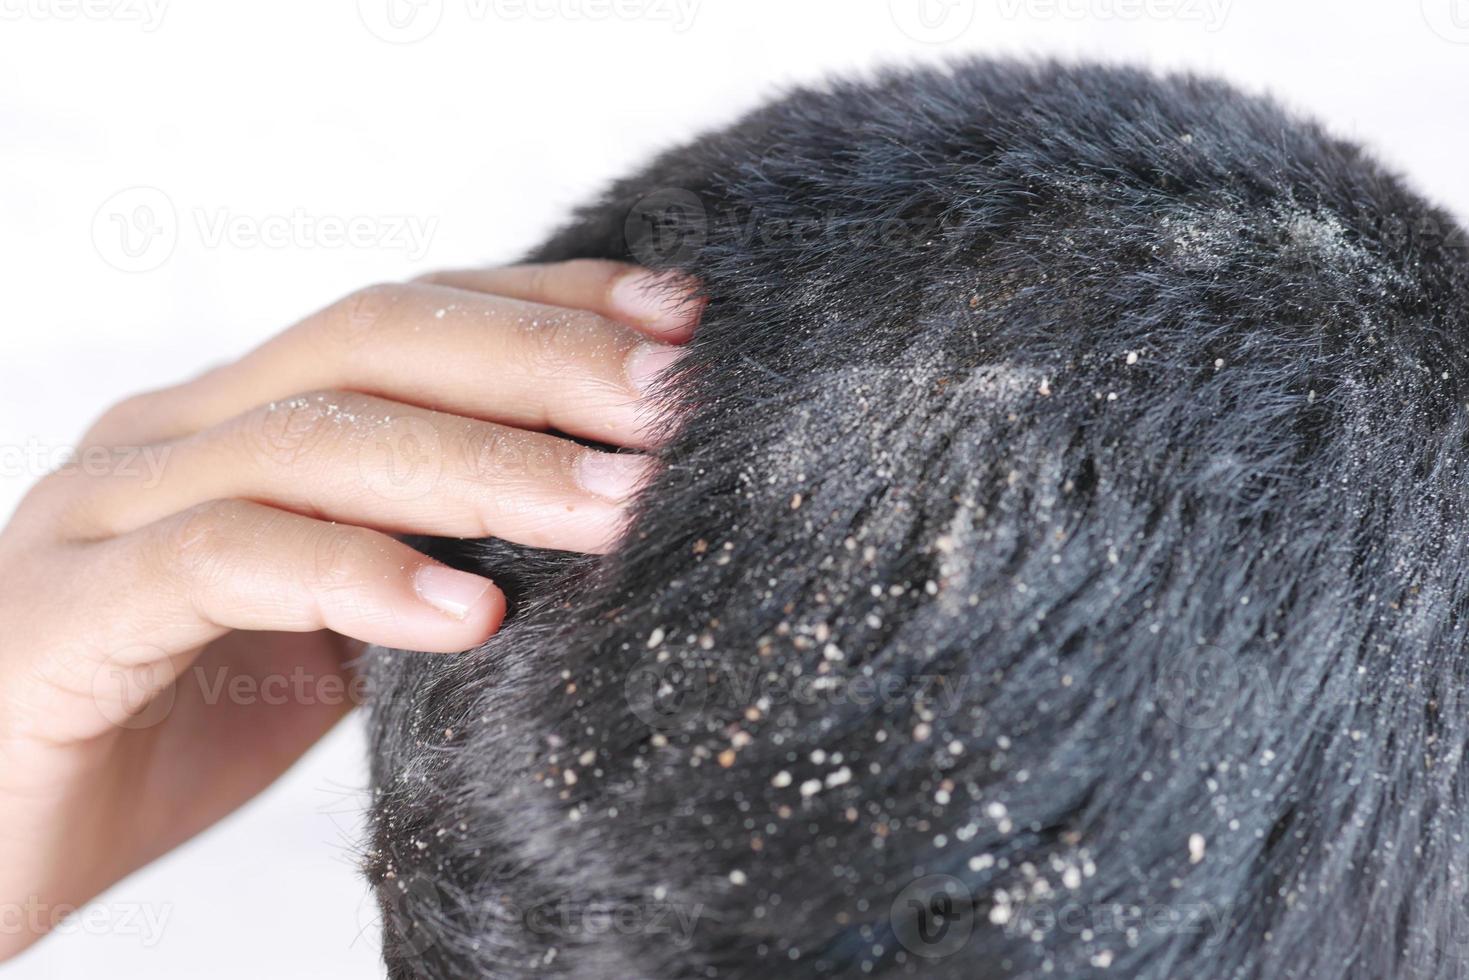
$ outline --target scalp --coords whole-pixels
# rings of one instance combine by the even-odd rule
[[[974,62],[799,91],[654,162],[577,215],[533,257],[632,260],[697,276],[709,301],[690,354],[665,389],[663,467],[622,546],[602,559],[526,551],[495,542],[423,542],[439,558],[495,576],[516,603],[508,626],[477,651],[453,660],[376,650],[371,661],[375,801],[369,871],[384,907],[393,976],[752,977],[840,974],[1350,977],[1469,975],[1469,921],[1465,920],[1464,597],[1466,261],[1458,227],[1352,145],[1216,82],[1113,68]],[[907,902],[940,877],[966,933],[952,948],[915,933]],[[626,912],[628,928],[589,928],[587,907]]]

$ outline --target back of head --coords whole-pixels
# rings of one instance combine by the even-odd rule
[[[517,604],[504,631],[460,659],[374,653],[375,838],[368,865],[385,911],[386,953],[393,977],[1127,976],[1358,977],[1469,975],[1465,658],[1469,268],[1458,229],[1352,146],[1218,83],[1118,69],[985,62],[797,92],[621,181],[532,257],[627,259],[696,276],[710,301],[690,353],[666,386],[667,447],[626,541],[606,559],[532,552],[495,542],[430,542],[429,551],[505,583]]]

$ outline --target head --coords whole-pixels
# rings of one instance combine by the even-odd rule
[[[1469,710],[1464,606],[1469,570],[1469,264],[1459,228],[1353,146],[1221,83],[1121,69],[980,62],[799,91],[657,160],[580,212],[530,258],[598,257],[639,262],[694,277],[709,302],[690,353],[663,384],[661,467],[620,546],[603,558],[531,551],[496,542],[421,541],[437,558],[495,577],[515,602],[507,626],[481,648],[455,659],[374,650],[372,876],[384,911],[386,955],[393,977],[1202,976],[1469,976]]]

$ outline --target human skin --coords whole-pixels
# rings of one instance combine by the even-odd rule
[[[73,467],[40,480],[0,535],[0,890],[0,905],[40,910],[0,929],[0,961],[32,944],[70,908],[207,828],[269,785],[353,706],[350,663],[365,642],[449,654],[475,647],[500,627],[505,597],[491,581],[437,564],[394,537],[403,534],[498,538],[538,547],[596,553],[616,542],[626,502],[650,472],[647,455],[594,451],[544,429],[634,451],[651,446],[644,394],[692,333],[700,311],[687,286],[616,262],[577,262],[438,273],[411,283],[370,287],[309,317],[237,361],[171,388],[129,398],[107,411],[80,442],[79,459],[159,461],[157,466]]]

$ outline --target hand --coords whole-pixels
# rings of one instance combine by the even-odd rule
[[[489,580],[438,565],[390,535],[400,533],[499,538],[534,546],[598,553],[614,542],[622,526],[624,503],[650,472],[648,456],[598,452],[538,430],[551,429],[619,447],[648,447],[647,386],[678,354],[699,313],[683,286],[607,261],[439,273],[413,283],[367,288],[310,317],[236,362],[173,388],[128,399],[107,412],[82,441],[77,464],[40,481],[0,535],[0,904],[38,910],[0,930],[0,960],[14,954],[56,923],[51,910],[80,903],[209,826],[266,787],[351,708],[349,662],[362,641],[435,652],[463,651],[484,641],[502,622],[505,598]]]

